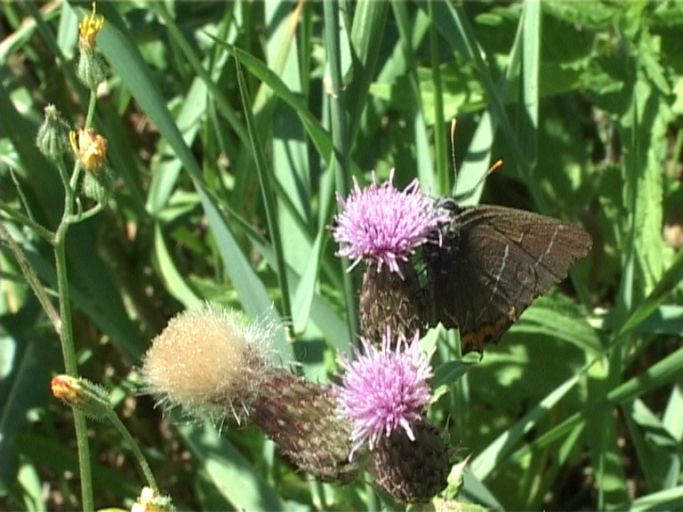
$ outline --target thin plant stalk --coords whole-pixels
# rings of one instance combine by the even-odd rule
[[[26,257],[20,247],[12,237],[1,222],[0,225],[0,240],[4,242],[9,248],[18,264],[23,275],[35,294],[53,326],[58,333],[59,331],[61,322],[58,313],[49,298],[46,290],[36,275]],[[50,240],[52,240],[52,235],[50,232]]]
[[[78,372],[75,345],[73,336],[72,315],[66,257],[66,236],[69,227],[74,198],[73,187],[65,185],[65,204],[63,216],[55,234],[54,243],[54,250],[60,310],[60,317],[59,332],[66,374],[78,377]],[[87,427],[85,415],[74,407],[73,411],[75,430],[77,442],[82,502],[83,510],[89,511],[94,509],[89,442],[87,436]],[[77,159],[70,184],[75,184],[80,170],[80,163]]]
[[[122,436],[129,444],[139,464],[143,474],[149,485],[155,492],[156,494],[160,494],[159,488],[149,465],[138,444],[115,412],[111,410],[108,418],[116,428]]]
[[[82,219],[81,215],[73,216],[73,211],[75,196],[74,192],[77,186],[81,170],[81,162],[76,158],[70,180],[64,180],[65,201],[62,218],[54,236],[53,245],[55,260],[60,311],[59,333],[66,374],[71,376],[78,377],[77,360],[73,330],[71,304],[66,255],[66,236],[71,223]],[[83,413],[74,408],[73,413],[78,452],[82,505],[84,511],[94,510],[91,462],[86,419]],[[96,98],[95,92],[91,91],[84,129],[90,128],[94,114]],[[67,176],[63,161],[57,163],[61,175]]]

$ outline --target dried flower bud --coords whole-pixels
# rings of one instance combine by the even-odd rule
[[[108,143],[107,139],[100,135],[93,129],[84,130],[83,129],[76,131],[71,131],[69,135],[73,152],[87,171],[94,171],[101,168],[105,163],[107,151]]]
[[[60,399],[70,406],[79,410],[88,416],[99,419],[106,417],[112,409],[108,394],[104,389],[83,378],[78,378],[62,374],[54,377],[51,382],[51,389],[54,396]]]
[[[96,90],[98,85],[106,79],[106,68],[101,58],[96,54],[95,49],[96,38],[104,26],[104,17],[100,15],[96,14],[96,5],[94,1],[92,12],[84,17],[79,24],[79,48],[80,52],[77,70],[77,74],[81,81],[91,90]]]
[[[131,512],[171,512],[175,510],[170,497],[157,494],[151,487],[144,487],[136,501],[131,508]]]
[[[60,113],[54,105],[46,105],[44,112],[45,116],[43,122],[38,131],[36,142],[38,149],[48,158],[54,161],[59,160],[64,153],[68,150],[69,144],[69,128],[67,124],[61,117]]]

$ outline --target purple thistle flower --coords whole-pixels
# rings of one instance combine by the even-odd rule
[[[415,439],[411,424],[420,419],[423,408],[429,402],[431,395],[427,381],[433,374],[428,360],[432,357],[421,353],[419,346],[419,333],[409,342],[402,333],[396,339],[392,339],[391,332],[387,329],[382,339],[382,348],[375,348],[368,339],[362,337],[363,353],[356,349],[354,351],[355,361],[343,355],[342,364],[346,371],[342,379],[342,384],[334,388],[339,413],[353,424],[351,438],[353,445],[351,455],[366,442],[372,451],[383,435],[387,437],[399,428],[403,429],[411,441]]]
[[[341,246],[336,255],[349,258],[354,261],[348,270],[352,269],[365,257],[377,262],[379,271],[384,265],[403,278],[398,262],[408,260],[417,247],[432,239],[429,235],[441,224],[448,221],[447,212],[436,207],[433,199],[420,191],[418,180],[414,180],[401,192],[393,184],[394,171],[392,170],[388,181],[378,185],[374,171],[372,175],[372,184],[364,189],[360,188],[355,178],[353,190],[346,199],[338,197],[341,213],[335,217],[335,225],[332,229],[333,238]]]

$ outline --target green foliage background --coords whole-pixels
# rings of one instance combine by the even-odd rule
[[[182,509],[306,510],[399,508],[366,484],[342,487],[316,483],[293,471],[256,429],[174,422],[138,393],[140,357],[171,315],[206,300],[238,308],[254,318],[274,304],[280,316],[290,318],[295,340],[279,339],[280,356],[313,380],[327,381],[335,369],[335,354],[351,345],[358,273],[345,274],[326,229],[335,210],[335,192],[349,186],[351,174],[367,184],[372,168],[384,179],[393,166],[401,187],[417,176],[434,196],[477,188],[469,200],[520,207],[583,225],[593,236],[594,249],[562,286],[534,303],[496,348],[458,362],[454,333],[439,332],[435,386],[440,398],[430,411],[433,421],[447,427],[459,459],[472,455],[459,499],[504,509],[682,509],[683,363],[682,230],[683,2],[386,2],[363,0],[355,2],[103,2],[97,5],[107,24],[97,43],[112,72],[98,100],[95,127],[109,139],[109,162],[118,179],[106,212],[70,230],[68,254],[80,374],[109,387],[118,413],[146,452],[160,485]],[[63,371],[58,341],[9,252],[0,246],[0,499],[2,509],[78,509],[79,494],[71,412],[49,396],[49,378]],[[0,198],[4,209],[21,209],[12,169],[35,219],[54,229],[63,208],[59,175],[33,145],[45,104],[53,102],[75,127],[82,123],[86,93],[75,77],[77,23],[90,4],[71,2],[3,3],[0,7]],[[127,447],[109,425],[90,422],[97,507],[128,506],[143,485]],[[55,287],[52,252],[36,235],[0,212],[0,219],[21,245],[42,281]],[[447,123],[457,116],[457,185],[450,164]],[[492,159],[503,158],[506,168],[480,182]],[[267,209],[277,218],[269,230]]]

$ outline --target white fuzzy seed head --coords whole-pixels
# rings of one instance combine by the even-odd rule
[[[198,310],[184,312],[171,319],[165,329],[152,341],[152,345],[145,355],[142,375],[148,392],[156,397],[161,404],[170,407],[181,405],[184,410],[194,416],[208,416],[214,420],[221,420],[231,414],[238,423],[247,416],[271,365],[267,357],[276,327],[274,322],[264,321],[249,323],[237,312],[207,305]]]

